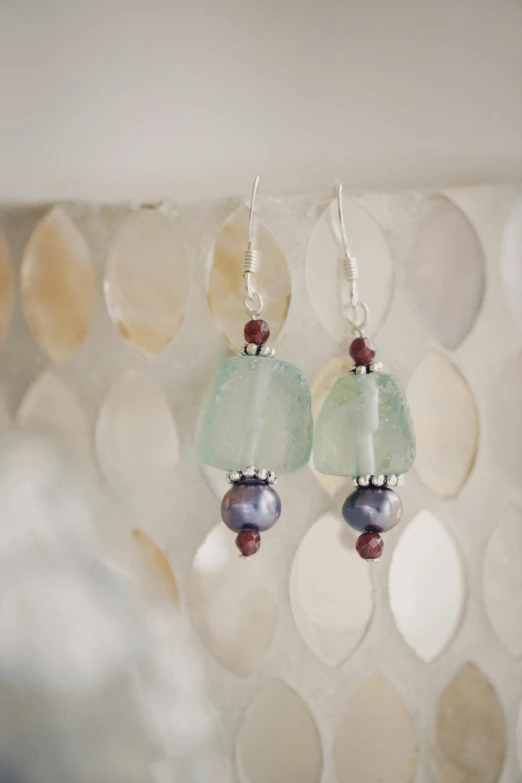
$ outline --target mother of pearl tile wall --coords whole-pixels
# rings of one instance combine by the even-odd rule
[[[418,434],[419,458],[401,493],[405,508],[402,524],[388,536],[381,562],[365,565],[354,553],[354,538],[338,518],[341,501],[350,489],[346,481],[318,476],[312,466],[279,481],[284,514],[252,562],[236,558],[231,534],[219,526],[219,497],[227,487],[220,473],[199,467],[194,456],[195,426],[203,395],[218,361],[241,342],[241,257],[246,229],[244,205],[232,199],[182,206],[169,202],[148,206],[75,203],[2,209],[0,253],[0,424],[48,431],[66,440],[95,466],[102,500],[95,507],[99,526],[112,547],[122,546],[132,530],[141,530],[165,553],[175,579],[170,589],[192,627],[205,664],[210,694],[219,712],[221,749],[230,761],[230,780],[272,783],[447,781],[453,783],[521,780],[522,598],[522,188],[501,186],[434,193],[358,194],[346,198],[348,230],[361,266],[361,293],[371,306],[370,329],[381,359],[407,386]],[[339,272],[329,194],[259,198],[259,244],[264,255],[259,277],[279,356],[300,366],[312,386],[315,410],[346,363],[337,308]],[[153,556],[150,563],[165,571],[166,563]]]

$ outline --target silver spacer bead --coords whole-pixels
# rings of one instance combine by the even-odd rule
[[[367,373],[367,367],[364,365],[357,365],[355,369],[355,374],[358,375],[363,375]]]
[[[367,474],[358,477],[357,482],[358,480],[358,485],[362,487],[367,487],[369,486],[371,477]]]
[[[249,466],[242,470],[243,477],[248,478],[255,478],[257,475],[257,471],[255,467],[253,466]]]
[[[382,487],[385,483],[385,476],[381,474],[380,474],[376,476],[372,476],[371,480],[373,485],[377,487]]]
[[[257,355],[258,350],[258,346],[254,344],[247,344],[244,349],[244,352],[248,355]]]
[[[269,357],[272,355],[271,352],[272,349],[269,346],[265,345],[261,347],[259,351],[259,355],[265,357]]]
[[[386,478],[386,486],[388,487],[392,487],[397,486],[398,482],[398,477],[395,475],[388,475]]]
[[[257,478],[262,481],[266,481],[268,477],[268,471],[265,469],[259,469],[257,472]]]
[[[267,474],[267,481],[269,484],[273,484],[277,483],[278,478],[274,471],[269,471]]]
[[[397,485],[400,486],[404,485],[405,477],[404,475],[400,475],[397,479]]]
[[[382,372],[383,368],[383,364],[380,362],[375,362],[370,365],[370,372]]]
[[[242,475],[241,471],[233,471],[229,473],[227,477],[230,483],[236,483],[242,480]]]

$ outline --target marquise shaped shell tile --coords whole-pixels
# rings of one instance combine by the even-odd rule
[[[168,486],[172,481],[172,473],[179,462],[179,442],[175,423],[171,412],[160,390],[144,375],[134,370],[128,370],[114,384],[107,394],[99,413],[95,433],[96,448],[99,464],[108,479],[123,488],[142,492]]]
[[[419,476],[434,494],[443,499],[448,499],[457,496],[470,474],[475,461],[479,439],[479,419],[474,397],[466,380],[458,368],[441,353],[433,351],[424,356],[411,378],[407,391],[417,439],[417,453],[414,467]]]
[[[158,354],[172,341],[182,322],[188,302],[190,282],[185,250],[175,225],[160,210],[144,208],[131,215],[115,238],[107,258],[104,286],[107,307],[112,320],[123,339],[146,355],[151,356]]]
[[[510,506],[500,514],[498,523],[494,529],[487,546],[484,564],[483,587],[485,604],[492,625],[500,639],[515,656],[522,656],[522,567],[522,512],[518,507]]]
[[[269,646],[274,634],[277,618],[277,599],[270,558],[263,546],[256,555],[248,560],[238,557],[234,537],[224,525],[219,524],[208,535],[196,553],[191,570],[189,587],[192,616],[201,638],[206,647],[223,666],[238,676],[247,676],[257,669]]]
[[[440,779],[448,783],[496,783],[502,771],[506,753],[506,728],[503,712],[493,687],[474,664],[466,663],[456,673],[439,698],[436,714],[436,723],[433,750],[433,759]]]
[[[0,344],[4,342],[10,327],[14,305],[14,285],[12,265],[8,247],[3,233],[0,227]]]
[[[215,242],[208,285],[207,299],[210,311],[217,329],[232,348],[237,349],[244,344],[243,329],[248,318],[245,314],[243,270],[244,254],[248,244],[248,210],[244,207],[240,207],[229,218],[221,230]],[[261,255],[256,274],[256,289],[263,298],[264,304],[262,318],[268,322],[270,330],[270,345],[276,340],[285,323],[291,296],[291,281],[286,259],[275,237],[262,220],[257,220],[256,247]]]
[[[20,273],[20,292],[25,318],[36,341],[51,360],[58,363],[66,360],[72,356],[84,340],[90,327],[93,316],[95,303],[95,290],[94,273],[89,249],[82,234],[64,210],[57,206],[41,220],[33,231],[24,253]]]
[[[290,595],[295,622],[306,643],[322,661],[332,666],[338,665],[352,652],[364,635],[370,621],[373,609],[373,591],[370,572],[365,562],[360,558],[355,549],[356,538],[346,524],[332,514],[328,514],[316,522],[305,535],[295,555],[290,576]]]
[[[364,292],[364,298],[369,307],[368,333],[375,335],[385,319],[391,304],[394,285],[393,261],[387,240],[379,224],[367,210],[350,197],[343,196],[343,207],[351,251],[360,260],[359,269],[360,290]],[[336,203],[332,202],[322,214],[313,230],[308,247],[306,261],[306,284],[311,303],[319,320],[327,331],[339,342],[345,335],[346,327],[341,316],[340,303],[340,292],[345,292],[346,286],[340,251],[341,239],[338,233],[338,219]]]
[[[236,757],[240,779],[254,783],[289,783],[293,781],[301,783],[320,783],[322,767],[322,750],[320,738],[314,719],[308,707],[300,696],[281,680],[273,680],[260,692],[247,711],[238,736]]]
[[[421,659],[427,662],[432,661],[446,646],[457,630],[462,616],[465,599],[465,588],[462,563],[455,544],[443,524],[430,511],[424,510],[418,513],[404,530],[400,537],[392,556],[389,575],[389,592],[391,609],[399,631]]]
[[[333,754],[338,783],[412,783],[415,777],[417,762],[417,744],[413,720],[397,692],[388,682],[375,675],[367,680],[358,691],[348,699],[335,737]]]
[[[59,438],[81,454],[86,455],[90,453],[90,436],[86,419],[81,406],[69,388],[51,372],[46,371],[39,376],[26,393],[20,405],[17,416],[17,422],[20,427],[37,432],[41,432]]]
[[[408,285],[417,303],[419,313],[429,331],[444,348],[453,350],[459,346],[473,328],[483,301],[485,286],[485,259],[482,247],[474,227],[461,209],[446,197],[434,197],[425,207],[418,234],[413,247],[408,272]]]
[[[230,483],[228,479],[227,473],[222,470],[207,465],[199,462],[198,465],[204,479],[215,496],[220,501],[225,493],[230,489]]]
[[[139,565],[142,571],[147,584],[158,597],[167,598],[176,603],[180,600],[177,584],[171,567],[167,558],[163,552],[149,536],[141,530],[135,528],[132,532],[132,540],[138,556]]]
[[[492,386],[492,393],[489,403],[489,432],[494,457],[500,467],[511,480],[514,486],[519,487],[522,468],[522,407],[520,403],[522,396],[522,355],[518,355],[507,362],[498,375],[496,382]]]
[[[503,236],[500,261],[500,272],[505,302],[512,318],[518,329],[522,332],[522,199],[518,199],[508,218]]]

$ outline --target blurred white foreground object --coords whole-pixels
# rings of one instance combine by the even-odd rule
[[[80,473],[70,468],[70,461],[52,441],[12,432],[0,438],[0,780],[4,783],[155,783],[159,762],[162,780],[168,781],[172,769],[182,768],[184,781],[203,781],[199,774],[212,729],[212,719],[203,692],[202,677],[192,649],[182,635],[176,607],[171,601],[149,603],[125,570],[105,560],[80,485]],[[211,766],[209,781],[220,781],[219,772]]]

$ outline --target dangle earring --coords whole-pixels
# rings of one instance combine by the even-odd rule
[[[342,183],[337,191],[339,225],[343,257],[343,265],[348,291],[348,301],[341,297],[343,318],[353,337],[349,350],[354,366],[348,374],[338,379],[326,400],[317,421],[314,438],[314,460],[316,469],[322,474],[352,477],[357,489],[343,503],[342,514],[346,522],[360,534],[356,544],[357,551],[363,559],[372,560],[380,557],[384,545],[380,534],[391,529],[399,522],[402,512],[401,500],[393,488],[403,483],[403,476],[413,464],[415,457],[415,435],[407,401],[400,382],[395,376],[383,373],[381,364],[375,362],[375,345],[363,332],[369,313],[367,305],[358,298],[358,263],[349,249],[342,205]]]
[[[274,358],[275,350],[266,344],[270,334],[268,323],[260,318],[263,308],[263,297],[256,289],[255,280],[260,254],[255,245],[254,217],[259,175],[254,182],[250,207],[248,245],[244,255],[243,273],[245,292],[244,306],[250,319],[244,327],[245,345],[239,356],[222,359],[202,409],[196,442],[196,454],[200,462],[229,472],[228,478],[232,486],[221,502],[221,516],[226,525],[237,534],[236,544],[242,556],[248,557],[256,553],[260,546],[260,534],[274,525],[281,514],[281,500],[273,487],[279,475],[292,472],[308,463],[312,447],[312,432],[311,393],[302,372],[291,363]]]

